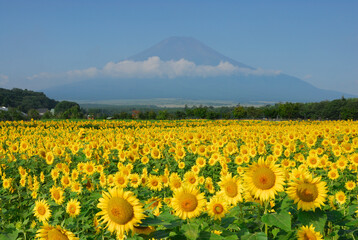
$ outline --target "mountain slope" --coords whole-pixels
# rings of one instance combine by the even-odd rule
[[[148,59],[149,57],[156,56],[160,57],[160,59],[165,61],[185,59],[192,62],[196,63],[198,65],[217,65],[221,62],[228,62],[236,66],[245,68],[254,69],[253,68],[242,63],[236,61],[219,53],[216,51],[197,40],[193,38],[187,37],[171,37],[164,40],[150,48],[128,58],[128,60],[139,61],[143,61]]]
[[[159,57],[161,61],[176,61],[183,59],[194,63],[194,67],[206,65],[204,69],[212,67],[217,67],[220,62],[228,62],[234,67],[238,67],[248,71],[239,74],[209,75],[205,77],[201,76],[179,75],[175,77],[165,77],[163,74],[156,77],[143,76],[145,77],[125,77],[121,76],[113,77],[103,76],[48,89],[43,90],[49,96],[57,99],[80,100],[137,99],[162,98],[176,98],[198,100],[202,99],[211,100],[223,100],[236,101],[242,103],[247,103],[252,101],[297,102],[304,102],[330,100],[340,98],[344,95],[346,97],[355,97],[344,93],[319,89],[308,83],[297,78],[284,74],[255,74],[255,69],[242,63],[240,63],[219,53],[195,39],[182,37],[173,37],[166,39],[150,48],[127,59],[136,62],[144,62],[149,58],[155,56]]]

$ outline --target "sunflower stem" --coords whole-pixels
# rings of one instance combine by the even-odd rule
[[[265,208],[264,211],[264,215],[268,214],[267,213],[267,210],[269,202],[269,200],[266,200],[264,203]],[[266,222],[265,224],[265,233],[267,237],[268,235],[268,226]]]

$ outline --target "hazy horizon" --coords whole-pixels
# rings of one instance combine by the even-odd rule
[[[240,2],[234,1],[217,2],[211,1],[182,1],[178,2],[158,1],[154,2],[140,1],[127,2],[121,1],[98,2],[94,1],[8,1],[0,0],[0,87],[9,88],[15,87],[39,90],[66,82],[74,82],[99,73],[113,74],[117,77],[148,74],[148,66],[159,66],[161,71],[154,74],[173,76],[184,74],[206,76],[231,74],[251,70],[247,69],[237,69],[226,63],[215,65],[196,65],[189,61],[174,62],[151,59],[147,61],[123,61],[169,37],[176,36],[192,37],[230,58],[254,68],[249,74],[267,74],[284,73],[301,79],[319,88],[358,95],[358,17],[356,13],[358,2],[352,1],[337,2],[329,1],[304,2],[298,1],[276,1],[272,3],[261,1]]]

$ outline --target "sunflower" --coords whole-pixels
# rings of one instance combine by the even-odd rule
[[[121,172],[117,172],[114,177],[114,183],[116,187],[120,187],[123,188],[127,187],[128,183],[128,177],[127,177],[123,174]]]
[[[134,226],[134,229],[133,234],[148,235],[155,231],[155,228],[151,226],[146,227],[138,226]]]
[[[139,224],[144,217],[142,205],[132,192],[128,191],[124,191],[120,188],[112,188],[107,192],[103,192],[102,198],[100,198],[97,207],[102,210],[97,215],[101,216],[100,221],[103,221],[110,232],[116,232],[116,234],[122,235],[129,232],[129,230],[134,230],[134,225]]]
[[[335,198],[338,203],[342,205],[343,204],[346,202],[346,196],[344,192],[342,191],[340,191],[335,194]]]
[[[160,177],[153,175],[149,175],[147,185],[150,190],[160,191],[162,188],[162,184],[160,178]]]
[[[221,191],[218,193],[221,194],[226,200],[229,204],[231,204],[236,205],[237,203],[242,201],[241,191],[242,193],[241,185],[237,176],[232,177],[232,173],[227,174],[227,175],[222,177],[220,182],[217,184],[221,187]]]
[[[61,179],[61,183],[64,189],[65,188],[72,186],[71,185],[71,180],[69,176],[65,175],[64,176],[63,175]]]
[[[66,208],[66,212],[72,217],[77,217],[75,216],[79,215],[81,207],[80,204],[81,203],[77,201],[79,200],[73,199],[72,199],[67,203]]]
[[[39,221],[43,222],[47,222],[47,221],[51,216],[51,211],[49,208],[49,206],[46,200],[39,200],[35,202],[35,206],[33,210],[35,217],[37,217]]]
[[[92,162],[87,162],[86,164],[85,162],[84,171],[87,175],[91,175],[95,173],[96,171],[96,167],[94,163]]]
[[[197,174],[192,171],[189,171],[184,174],[184,182],[189,184],[192,185],[197,186],[199,182],[198,183],[198,178]]]
[[[324,239],[321,237],[323,237],[320,232],[316,232],[315,230],[315,226],[314,228],[313,225],[308,226],[303,226],[298,230],[297,235],[298,240],[319,240]]]
[[[46,158],[46,162],[49,166],[50,165],[52,164],[54,160],[54,156],[52,152],[47,152],[46,155],[45,160]]]
[[[228,207],[227,202],[222,199],[224,199],[220,194],[218,195],[213,196],[210,201],[207,205],[207,210],[208,214],[216,220],[217,219],[221,220],[221,218],[223,218],[228,211]]]
[[[71,190],[72,192],[81,193],[82,189],[82,186],[79,182],[73,181],[71,185]]]
[[[354,189],[356,187],[356,183],[353,181],[347,181],[345,184],[345,188],[350,191]]]
[[[248,168],[245,175],[244,174],[244,178],[246,185],[246,189],[251,192],[251,194],[262,201],[266,201],[274,198],[276,193],[284,190],[283,186],[284,182],[284,173],[278,165],[275,165],[274,161],[264,160],[261,156],[256,164],[256,161]]]
[[[180,177],[177,173],[172,173],[170,176],[169,181],[169,185],[172,191],[173,191],[180,188],[182,185],[182,181]]]
[[[358,153],[354,153],[350,155],[350,160],[353,165],[358,166]]]
[[[199,216],[203,209],[206,204],[206,202],[204,194],[202,193],[192,185],[184,185],[179,189],[175,191],[174,190],[174,195],[172,199],[171,200],[171,204],[172,208],[175,210],[175,215],[183,219],[191,218]]]
[[[162,200],[160,198],[156,197],[153,197],[151,198],[146,201],[147,207],[149,209],[153,209],[153,213],[155,216],[159,216],[161,207],[162,207]]]
[[[302,209],[304,211],[315,210],[315,208],[320,207],[324,204],[325,199],[327,196],[327,188],[325,182],[321,181],[321,177],[312,178],[312,176],[308,174],[304,174],[301,178],[297,179],[290,183],[288,188],[287,193],[292,200],[293,198],[294,203],[298,203],[298,209]]]
[[[328,174],[329,179],[334,180],[336,180],[340,176],[337,170],[335,169],[333,169],[329,171]]]
[[[63,191],[61,188],[53,186],[50,190],[51,196],[51,197],[57,204],[61,205],[64,200]]]
[[[59,226],[53,227],[55,226],[45,225],[40,227],[42,228],[37,231],[36,238],[38,238],[40,240],[49,240],[53,239],[66,240],[77,240],[80,238],[75,237],[75,235],[71,232],[64,229]]]
[[[135,174],[131,174],[130,177],[130,183],[133,188],[138,188],[141,182],[140,179],[141,181],[139,174],[133,173]]]

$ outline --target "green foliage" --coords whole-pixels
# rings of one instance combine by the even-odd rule
[[[16,108],[22,112],[26,113],[31,109],[35,109],[44,108],[51,109],[55,107],[58,102],[54,100],[47,97],[44,93],[40,92],[36,92],[25,89],[26,90],[15,88],[11,90],[0,88],[0,102],[1,106]]]

